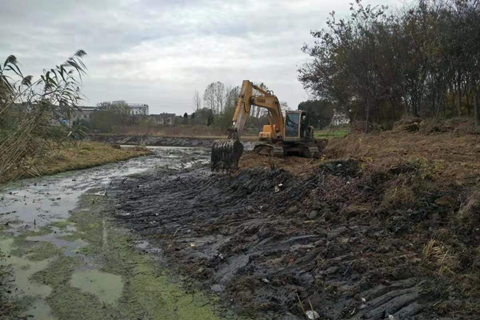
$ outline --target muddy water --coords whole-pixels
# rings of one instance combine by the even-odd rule
[[[12,229],[16,230],[43,226],[57,220],[63,220],[68,216],[68,212],[75,207],[80,195],[92,188],[97,188],[100,194],[106,194],[109,183],[113,177],[127,176],[138,173],[157,167],[181,168],[190,166],[195,163],[207,161],[208,155],[206,149],[161,147],[150,147],[155,152],[154,156],[133,159],[128,161],[85,170],[64,173],[44,178],[23,180],[13,185],[7,190],[0,194],[0,218]]]
[[[128,232],[115,225],[109,217],[108,210],[114,210],[108,200],[109,183],[113,178],[124,177],[127,181],[130,175],[161,167],[179,169],[208,161],[208,149],[156,147],[152,156],[134,159],[122,163],[35,179],[23,180],[12,185],[0,194],[0,250],[7,255],[6,263],[10,265],[14,279],[12,291],[22,310],[21,316],[28,316],[37,319],[217,319],[214,304],[209,296],[196,292],[186,292],[167,270],[162,270],[147,252],[158,253],[158,249],[150,247],[149,243],[136,241]]]

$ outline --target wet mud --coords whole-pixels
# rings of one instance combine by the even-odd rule
[[[180,277],[170,270],[165,269],[162,263],[154,256],[147,253],[160,251],[146,242],[136,240],[128,230],[120,227],[112,218],[114,207],[108,194],[112,177],[126,181],[133,175],[160,167],[169,170],[187,170],[207,160],[207,152],[191,149],[167,148],[156,150],[153,156],[129,160],[123,163],[36,179],[23,180],[12,185],[1,194],[0,221],[2,228],[0,239],[0,250],[5,256],[0,262],[7,267],[10,274],[9,299],[12,311],[2,315],[2,319],[17,319],[22,318],[43,319],[218,319],[219,314],[229,317],[229,311],[218,307],[214,297],[197,290],[187,288]]]
[[[188,170],[157,170],[156,175],[142,175],[112,184],[111,195],[116,200],[115,217],[123,225],[162,250],[158,254],[165,258],[169,265],[196,280],[197,285],[217,294],[225,304],[235,307],[238,313],[256,319],[303,319],[317,315],[322,319],[478,319],[478,285],[470,281],[478,276],[476,265],[476,246],[480,244],[476,224],[467,224],[457,216],[478,176],[468,185],[433,183],[434,170],[425,163],[407,162],[388,167],[380,167],[355,160],[345,159],[319,164],[312,174],[299,176],[284,170],[261,168],[246,169],[233,176],[213,174],[205,167]]]
[[[31,316],[35,319],[205,319],[230,318],[291,320],[308,318],[333,319],[442,319],[478,319],[480,295],[480,239],[478,228],[480,221],[480,193],[477,188],[480,174],[467,169],[453,179],[448,177],[441,163],[422,158],[375,163],[370,159],[343,159],[308,162],[305,170],[274,169],[279,166],[271,161],[261,167],[245,167],[234,175],[212,174],[209,167],[209,150],[204,148],[159,148],[154,155],[117,164],[42,178],[19,181],[0,194],[0,247],[13,274],[12,292],[21,316]],[[300,159],[290,158],[280,164],[287,167],[292,163],[301,163]]]

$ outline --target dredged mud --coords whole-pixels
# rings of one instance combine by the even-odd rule
[[[475,259],[466,259],[464,255],[475,255],[475,225],[466,225],[455,217],[470,186],[461,187],[454,185],[433,186],[422,165],[410,162],[387,168],[365,168],[366,164],[351,160],[340,160],[323,164],[311,175],[299,177],[283,170],[255,168],[242,171],[235,176],[213,175],[204,167],[186,171],[159,170],[154,174],[136,176],[125,181],[115,183],[113,192],[116,202],[115,216],[138,235],[157,245],[171,265],[219,295],[226,303],[233,304],[243,314],[253,318],[304,319],[306,311],[313,309],[323,319],[476,319],[478,291],[465,287],[465,277],[475,275]],[[412,193],[405,192],[405,184]]]

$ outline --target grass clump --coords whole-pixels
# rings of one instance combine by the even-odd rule
[[[57,147],[50,150],[40,159],[34,160],[40,175],[47,175],[72,170],[83,169],[108,163],[126,160],[131,158],[150,154],[150,150],[136,148],[120,149],[114,148],[110,145],[96,142],[82,142],[75,144],[71,144]]]
[[[0,177],[0,183],[4,183],[19,178],[26,178],[38,176],[49,175],[72,170],[84,169],[109,163],[127,160],[132,158],[151,154],[151,151],[141,148],[136,148],[120,149],[112,147],[111,145],[97,142],[73,142],[61,144],[52,143],[46,152],[26,158],[26,160],[35,171],[25,171],[19,172],[15,170],[4,176]]]

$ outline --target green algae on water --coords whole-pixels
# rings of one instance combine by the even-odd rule
[[[107,273],[96,270],[88,270],[84,271],[80,271],[73,274],[70,282],[71,286],[79,289],[84,292],[90,293],[98,297],[101,302],[109,304],[115,304],[122,295],[123,285],[122,279],[120,276]]]

